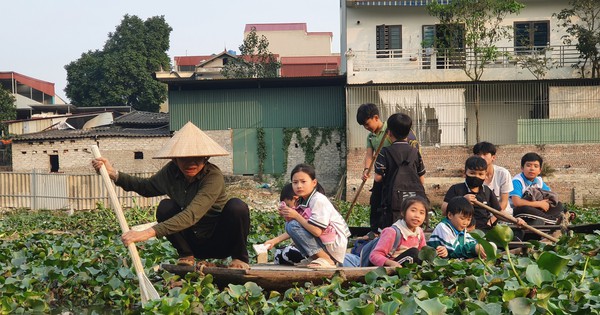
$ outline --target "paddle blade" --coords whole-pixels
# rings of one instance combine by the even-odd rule
[[[160,299],[160,295],[159,294],[145,274],[146,273],[138,273],[139,282],[142,304],[143,305],[145,305],[147,301]]]

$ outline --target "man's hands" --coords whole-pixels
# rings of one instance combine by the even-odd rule
[[[106,158],[100,157],[98,158],[92,159],[92,165],[94,169],[98,172],[100,171],[102,165],[104,165],[111,180],[115,181],[117,178],[117,173],[116,169],[114,169],[110,163]]]
[[[148,228],[148,229],[141,231],[130,230],[122,235],[121,239],[125,246],[127,246],[131,243],[146,241],[152,237],[156,236],[156,231],[152,228]]]

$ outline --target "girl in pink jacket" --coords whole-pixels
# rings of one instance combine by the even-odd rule
[[[426,245],[425,235],[421,226],[425,221],[429,208],[428,200],[420,196],[412,196],[404,200],[401,207],[402,217],[391,226],[384,229],[381,233],[379,240],[371,252],[369,256],[370,263],[375,266],[392,266],[399,267],[406,262],[413,263],[420,263],[418,257],[418,253],[421,248]],[[401,233],[397,248],[393,248],[398,232]]]

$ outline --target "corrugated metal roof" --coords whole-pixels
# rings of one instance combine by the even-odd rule
[[[425,6],[432,2],[432,0],[403,0],[381,1],[369,1],[355,0],[350,2],[349,0],[350,6]],[[436,0],[441,4],[447,4],[452,0]]]
[[[170,137],[171,134],[167,125],[159,128],[142,129],[140,128],[124,128],[117,126],[111,126],[109,127],[103,127],[86,130],[76,129],[78,130],[58,130],[56,129],[23,135],[13,138],[13,142],[21,142],[45,140],[78,139],[77,138],[111,137]]]
[[[125,114],[113,120],[116,125],[142,125],[147,126],[151,125],[156,126],[168,125],[169,121],[169,113],[158,113],[142,111],[136,111]]]

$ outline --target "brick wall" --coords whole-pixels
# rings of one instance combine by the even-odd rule
[[[98,138],[97,142],[93,139],[74,139],[45,141],[25,142],[19,142],[13,143],[13,172],[28,172],[35,168],[44,171],[50,171],[50,155],[58,155],[59,163],[59,172],[72,173],[80,172],[88,173],[93,171],[90,162],[92,158],[90,146],[94,144],[98,145],[102,155],[108,158],[117,169],[129,172],[154,172],[161,168],[168,160],[151,159],[169,138],[165,137],[149,137],[145,138],[137,137],[116,137],[112,138]],[[134,151],[143,153],[143,159],[134,159]]]
[[[220,145],[231,154],[224,156],[210,157],[210,162],[218,166],[224,174],[233,174],[233,159],[232,130],[212,130],[208,131],[204,131],[209,137]]]
[[[552,174],[544,179],[552,189],[559,194],[560,200],[579,205],[600,205],[600,161],[595,154],[600,151],[600,144],[576,144],[560,145],[508,145],[498,146],[496,164],[507,168],[513,176],[520,172],[520,159],[526,152],[536,152],[542,156],[545,164],[555,170]],[[426,192],[434,205],[440,205],[449,186],[462,181],[462,174],[465,160],[472,152],[472,147],[423,147],[422,153],[427,171],[425,185]],[[351,201],[361,183],[360,177],[362,172],[365,149],[356,149],[349,152],[347,160],[348,171],[346,200]],[[359,203],[368,203],[372,180],[368,180],[358,199]]]
[[[315,165],[316,175],[319,182],[323,186],[327,193],[332,194],[337,190],[342,172],[345,167],[345,157],[343,153],[345,150],[345,143],[343,143],[340,134],[334,130],[332,137],[332,141],[326,145],[323,145],[315,155]],[[291,170],[298,164],[305,162],[305,155],[303,150],[298,143],[296,136],[291,139],[288,149],[287,171],[284,176],[285,182],[289,182]],[[303,137],[309,134],[309,129],[301,129],[301,133]]]

